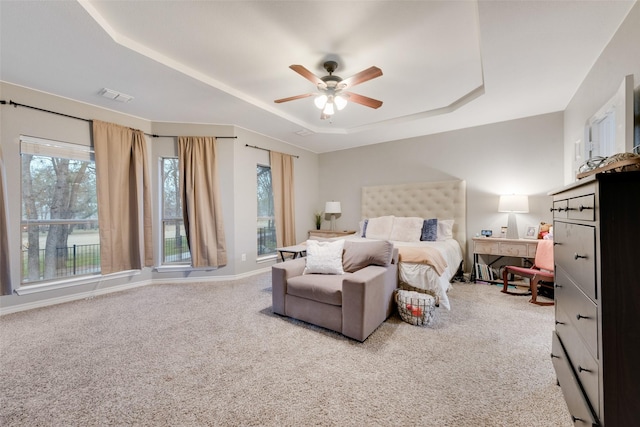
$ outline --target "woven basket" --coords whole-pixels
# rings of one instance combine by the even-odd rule
[[[396,292],[395,298],[399,315],[404,321],[413,325],[424,326],[431,324],[434,318],[435,312],[435,298],[430,295],[423,293],[398,289]]]

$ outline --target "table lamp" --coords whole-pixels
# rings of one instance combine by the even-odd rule
[[[340,202],[332,201],[328,202],[326,202],[325,207],[325,213],[331,215],[331,230],[335,232],[335,224],[336,214],[341,214],[341,206]]]
[[[528,196],[522,195],[501,195],[499,201],[499,212],[509,212],[508,220],[507,233],[506,237],[509,239],[518,239],[519,235],[517,227],[517,223],[515,213],[528,213],[529,211]]]

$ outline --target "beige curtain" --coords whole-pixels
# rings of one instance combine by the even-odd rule
[[[293,156],[271,151],[270,156],[274,205],[274,210],[276,230],[276,243],[277,247],[296,245],[295,226],[294,174],[293,163]]]
[[[153,264],[151,197],[151,188],[147,158],[146,141],[142,132],[117,125],[93,120],[93,135],[97,180],[98,214],[99,218],[101,265],[102,274],[141,268]]]
[[[8,295],[12,293],[9,252],[8,231],[8,221],[7,217],[8,211],[8,204],[6,184],[5,169],[1,146],[0,148],[0,292],[1,295]]]
[[[227,258],[226,245],[218,179],[216,138],[211,137],[179,137],[178,141],[180,184],[180,189],[183,202],[183,218],[192,261],[192,267],[219,267],[227,264]]]

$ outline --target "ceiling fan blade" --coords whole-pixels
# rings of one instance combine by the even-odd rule
[[[376,109],[382,106],[383,102],[378,100],[361,95],[350,92],[342,92],[348,95],[348,100],[355,103],[372,108]]]
[[[373,66],[356,74],[346,79],[342,80],[341,85],[343,84],[347,87],[352,87],[356,85],[378,77],[383,76],[382,70],[377,67]]]
[[[319,77],[314,74],[302,65],[295,65],[295,64],[288,67],[299,74],[317,86],[321,86],[326,87],[326,83]]]
[[[273,102],[277,103],[281,103],[295,100],[310,97],[315,95],[317,94],[312,93],[308,93],[306,94],[298,95],[286,98],[278,99]]]

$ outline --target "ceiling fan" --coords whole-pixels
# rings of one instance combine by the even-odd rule
[[[314,103],[322,111],[320,119],[325,119],[329,118],[335,113],[335,109],[342,110],[349,101],[375,109],[379,108],[384,103],[378,100],[354,93],[347,90],[356,85],[378,77],[382,75],[382,71],[377,67],[373,66],[358,73],[346,79],[333,75],[338,66],[337,62],[333,61],[326,61],[323,66],[329,75],[322,77],[318,77],[302,65],[291,65],[290,68],[302,76],[316,85],[318,92],[314,93],[308,93],[275,100],[276,104],[309,97],[316,96]]]

